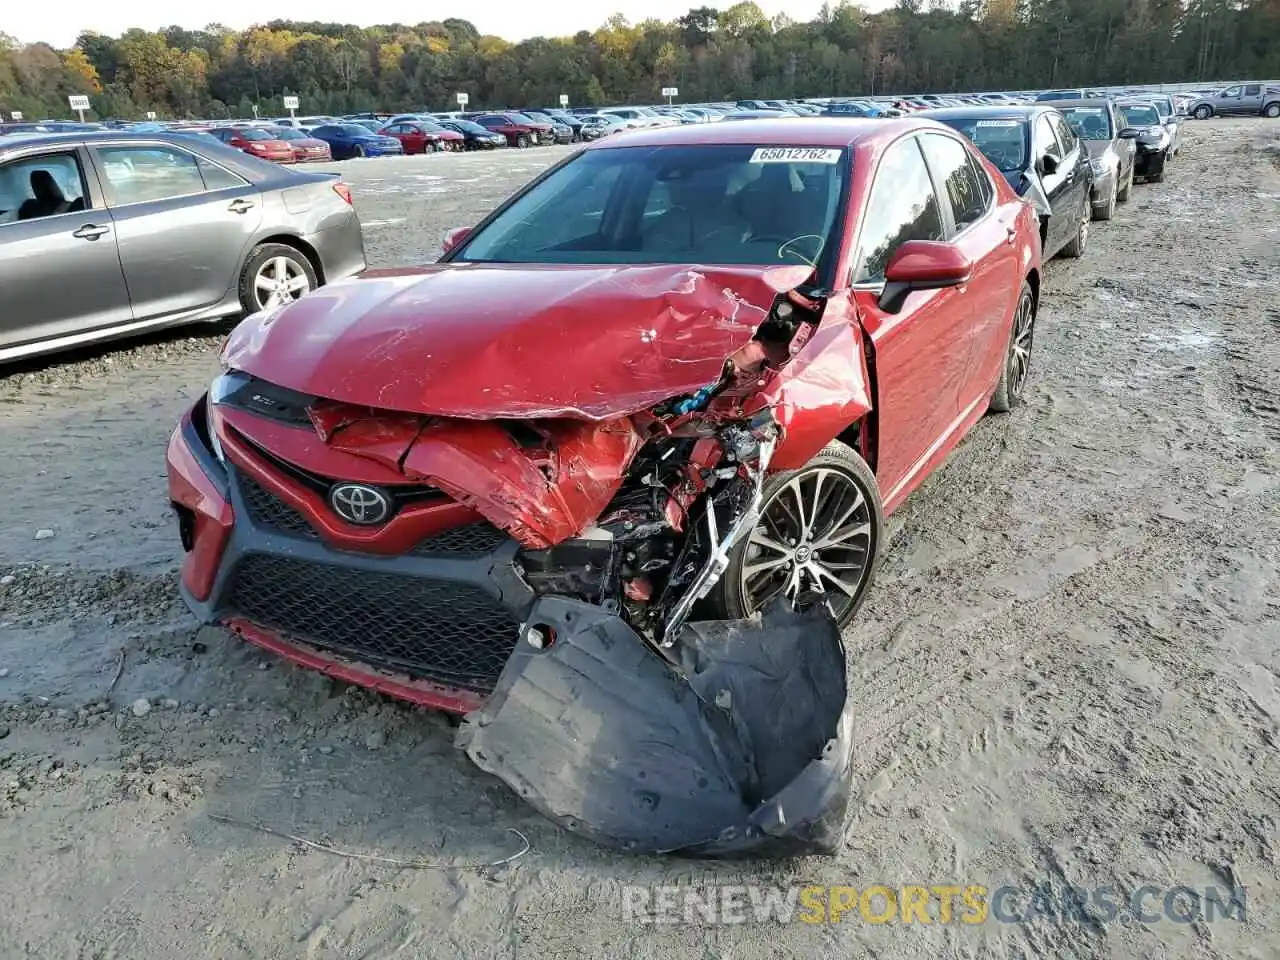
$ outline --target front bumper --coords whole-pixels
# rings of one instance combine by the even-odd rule
[[[181,571],[181,592],[189,608],[202,622],[226,624],[244,638],[303,665],[437,709],[463,714],[476,708],[494,687],[517,641],[519,624],[537,598],[515,568],[518,544],[486,523],[450,530],[423,541],[403,556],[385,556],[336,550],[326,544],[300,513],[270,488],[284,483],[271,466],[240,442],[223,437],[226,462],[218,461],[210,447],[202,400],[182,420],[170,440],[167,457],[169,488],[186,554]]]
[[[1159,175],[1164,169],[1166,157],[1166,150],[1162,147],[1144,148],[1139,149],[1135,155],[1134,166],[1135,177],[1145,177]]]

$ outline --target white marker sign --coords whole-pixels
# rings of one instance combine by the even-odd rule
[[[12,120],[17,121],[23,120],[24,116],[23,111],[12,111],[11,116]]]
[[[156,120],[157,116],[156,111],[147,111],[146,115],[146,119],[150,121]]]
[[[458,92],[456,95],[456,101],[460,107],[466,107],[469,102],[469,94],[465,92]]]
[[[841,150],[837,148],[789,147],[760,147],[755,150],[750,159],[751,163],[808,163],[835,164],[840,160]]]
[[[671,98],[679,95],[678,87],[672,87],[666,87],[662,88],[661,95],[664,97]]]
[[[82,95],[73,95],[68,97],[68,101],[71,109],[78,111],[86,111],[90,109],[90,104],[88,96]]]
[[[283,97],[283,105],[286,110],[297,110],[300,105],[299,96],[287,95]]]
[[[567,94],[559,94],[559,102],[561,107],[567,107],[569,103],[569,98]]]

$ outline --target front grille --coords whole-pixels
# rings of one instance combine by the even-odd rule
[[[418,556],[478,557],[490,553],[507,540],[507,534],[488,522],[476,522],[467,525],[446,530],[421,541],[412,548],[411,554]]]
[[[301,513],[260,485],[242,471],[238,476],[240,489],[250,516],[256,526],[269,528],[288,535],[318,540],[318,534]]]
[[[277,556],[248,554],[238,562],[231,575],[227,604],[238,614],[294,639],[377,666],[404,672],[412,676],[482,693],[491,692],[517,641],[518,623],[506,609],[478,587],[393,573],[360,570]]]

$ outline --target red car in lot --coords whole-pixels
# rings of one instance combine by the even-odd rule
[[[380,135],[396,137],[401,143],[405,154],[420,154],[438,150],[461,151],[464,146],[464,138],[462,134],[445,128],[431,121],[403,121],[390,124],[377,131]]]
[[[467,119],[480,125],[491,131],[505,136],[510,147],[524,148],[537,145],[549,145],[554,144],[553,128],[552,124],[540,123],[522,114],[508,112],[483,114],[463,115]]]
[[[275,135],[272,131],[259,127],[215,127],[207,131],[225,143],[256,157],[279,163],[291,163],[295,161],[295,153],[289,143]]]
[[[473,228],[452,233],[441,263],[367,272],[243,320],[222,351],[223,372],[181,420],[167,447],[169,490],[185,552],[180,588],[192,611],[298,663],[420,703],[464,713],[484,703],[522,638],[540,648],[554,639],[526,623],[531,608],[551,596],[596,605],[662,651],[690,616],[729,619],[819,595],[842,626],[853,618],[873,578],[889,515],[987,411],[1013,408],[1025,390],[1042,273],[1036,214],[964,138],[938,122],[911,118],[762,120],[639,131],[593,144],[552,168]]]
[[[267,132],[276,139],[283,141],[292,149],[294,163],[330,161],[332,159],[331,150],[328,143],[310,136],[302,130],[282,127],[272,128]]]

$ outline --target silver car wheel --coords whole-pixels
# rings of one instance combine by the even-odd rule
[[[297,299],[311,290],[310,279],[301,265],[288,257],[278,256],[265,261],[259,269],[254,280],[255,298],[260,309],[268,309]]]

